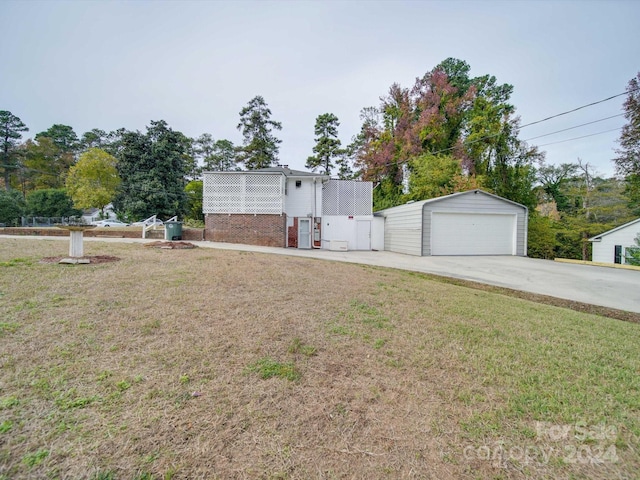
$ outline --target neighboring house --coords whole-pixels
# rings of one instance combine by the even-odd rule
[[[100,209],[94,208],[83,211],[82,219],[84,223],[89,224],[95,221],[103,219],[117,219],[117,215],[113,210],[113,205],[108,203],[104,210],[104,218],[100,218],[101,211]]]
[[[636,236],[640,234],[640,218],[588,239],[592,244],[592,261],[608,263],[625,264],[625,256],[628,255],[628,249],[637,246],[635,240]]]
[[[420,256],[441,255],[508,255],[527,256],[528,210],[525,206],[480,190],[473,190],[453,194],[428,200],[413,202],[376,212],[375,215],[384,218],[384,250]]]
[[[372,182],[364,182],[333,180],[328,176],[310,172],[291,170],[286,165],[256,170],[239,172],[205,172],[203,188],[203,212],[205,216],[205,239],[211,241],[282,247],[307,248],[371,249],[372,201]]]

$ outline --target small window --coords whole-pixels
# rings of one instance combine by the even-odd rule
[[[296,188],[301,188],[301,180],[296,180],[295,184]]]

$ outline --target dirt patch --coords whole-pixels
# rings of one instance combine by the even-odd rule
[[[114,262],[121,260],[119,257],[108,255],[96,255],[92,256],[85,256],[80,259],[89,260],[89,264],[100,264]],[[59,263],[63,259],[68,257],[66,256],[57,256],[53,257],[45,257],[40,260],[40,263]]]
[[[157,241],[155,242],[151,242],[144,245],[146,247],[168,249],[193,249],[197,246],[189,242],[177,241]]]

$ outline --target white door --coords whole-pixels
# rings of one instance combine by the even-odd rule
[[[516,255],[516,214],[455,213],[433,212],[431,224],[431,255]]]
[[[371,221],[364,221],[358,220],[356,226],[357,227],[356,234],[356,250],[371,250]]]
[[[311,220],[308,218],[299,218],[298,227],[298,248],[303,249],[311,249]]]

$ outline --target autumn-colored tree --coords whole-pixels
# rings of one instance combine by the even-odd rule
[[[66,189],[73,201],[75,207],[80,209],[99,208],[104,216],[104,209],[112,200],[121,181],[117,171],[117,159],[101,149],[91,148],[80,156],[78,162],[70,168],[66,181]]]
[[[461,185],[460,176],[471,177],[470,184],[480,185],[489,190],[532,208],[536,204],[532,192],[533,164],[542,158],[541,154],[518,139],[518,119],[513,117],[515,109],[508,101],[513,89],[511,85],[500,85],[494,77],[489,75],[473,78],[469,76],[470,67],[463,61],[449,58],[417,80],[411,89],[392,84],[387,96],[382,97],[380,107],[369,109],[361,115],[364,121],[359,137],[360,142],[355,165],[360,168],[364,179],[380,182],[386,179],[388,193],[400,201],[405,198],[396,194],[403,181],[403,170],[415,176],[411,184],[418,190],[408,192],[412,199],[421,199],[435,191],[448,190],[442,183],[452,185],[452,177],[457,176],[456,184]],[[458,168],[451,164],[442,171],[442,154],[458,163]],[[432,178],[436,171],[440,177],[433,185],[427,185],[418,179]],[[446,171],[451,177],[445,180],[441,177]]]

